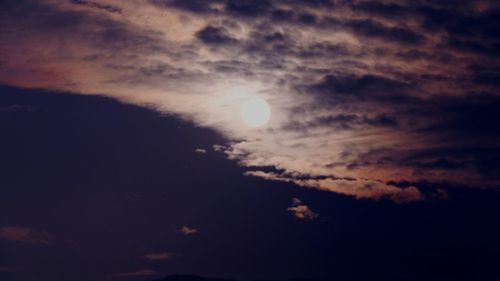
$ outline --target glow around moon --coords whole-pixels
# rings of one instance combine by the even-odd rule
[[[269,121],[271,114],[271,110],[269,104],[263,99],[259,97],[255,96],[241,103],[240,108],[240,116],[242,120],[248,127],[255,128],[261,127],[265,125]]]

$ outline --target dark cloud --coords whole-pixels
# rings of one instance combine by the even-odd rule
[[[237,42],[237,40],[229,35],[227,30],[223,27],[209,26],[207,26],[202,29],[196,32],[196,37],[204,43],[209,44],[217,45],[228,44],[232,44]]]
[[[470,53],[479,55],[487,57],[498,57],[500,54],[500,43],[490,44],[485,43],[487,42],[480,42],[469,40],[464,40],[456,38],[451,38],[444,47],[451,47],[451,48],[464,53]]]
[[[369,99],[376,100],[382,96],[389,96],[395,93],[404,98],[404,95],[400,94],[410,86],[406,83],[388,78],[374,75],[355,76],[351,75],[344,76],[334,75],[325,75],[319,83],[313,85],[310,87],[319,93],[329,95],[335,98],[346,98]]]
[[[71,2],[77,5],[80,5],[98,9],[103,10],[107,12],[113,13],[120,14],[122,13],[122,9],[116,6],[111,5],[107,4],[104,4],[97,2],[85,0],[71,0]]]
[[[160,8],[168,8],[170,7],[179,9],[194,13],[201,13],[199,14],[208,13],[213,13],[217,11],[216,9],[212,8],[211,4],[225,2],[222,0],[149,0],[149,2],[156,6]]]
[[[296,5],[313,7],[318,8],[331,8],[335,6],[331,0],[284,0],[281,2],[294,4]]]
[[[55,38],[59,36],[64,36],[69,40],[73,40],[85,45],[89,45],[114,51],[146,51],[151,52],[164,50],[163,43],[159,36],[160,33],[150,30],[131,28],[118,21],[104,15],[67,10],[62,10],[56,7],[37,2],[26,1],[22,1],[16,5],[7,5],[6,9],[8,12],[4,26],[5,32],[13,29],[17,29],[22,26],[22,31],[31,34],[36,38],[42,34],[51,38]],[[80,1],[79,4],[84,5],[90,5],[95,2]],[[22,21],[22,25],[14,25],[14,18],[17,24]],[[3,33],[7,37],[11,33]]]
[[[275,21],[291,21],[294,17],[295,15],[293,11],[292,10],[280,9],[276,9],[272,11],[271,16],[270,18]]]
[[[307,25],[311,25],[316,23],[317,22],[317,18],[312,14],[304,13],[298,16],[298,20],[299,22]]]
[[[356,12],[366,13],[366,14],[385,17],[390,18],[396,18],[405,17],[411,14],[407,6],[401,6],[400,4],[392,3],[387,3],[376,1],[378,2],[372,1],[364,1],[349,5],[351,9]]]
[[[228,0],[226,6],[226,11],[234,15],[239,16],[250,17],[263,16],[267,14],[271,10],[272,6],[271,2],[267,0]]]
[[[365,38],[380,39],[390,42],[415,45],[425,43],[425,36],[414,31],[402,25],[389,27],[379,22],[370,19],[358,20],[349,20],[331,17],[329,18],[325,17],[321,18],[311,13],[301,11],[299,7],[309,7],[327,9],[333,9],[334,5],[329,1],[279,1],[273,2],[265,0],[253,1],[198,1],[194,0],[184,1],[178,1],[152,0],[152,3],[157,6],[178,8],[184,10],[195,13],[217,14],[231,17],[238,20],[246,20],[246,18],[267,18],[272,21],[288,23],[300,25],[312,25],[321,28],[328,28],[336,31],[347,30]],[[211,5],[218,2],[224,4],[224,10],[216,10]],[[294,9],[285,9],[278,6],[278,4],[285,4],[292,5]],[[368,8],[362,6],[363,11]]]
[[[383,24],[367,19],[363,20],[350,20],[345,22],[341,24],[356,34],[364,37],[371,38],[375,38],[403,44],[414,45],[422,44],[425,40],[425,36],[409,29],[401,26],[391,27],[384,26]]]
[[[284,129],[289,130],[299,131],[322,127],[329,127],[338,130],[350,130],[371,127],[377,127],[381,128],[386,127],[394,127],[398,126],[398,120],[393,116],[384,113],[374,116],[347,114],[332,115],[324,117],[317,118],[309,122],[291,121],[283,126]]]
[[[419,11],[425,19],[423,24],[426,28],[445,31],[451,36],[455,37],[470,38],[498,41],[496,35],[500,30],[500,25],[497,19],[500,14],[500,10],[494,10],[482,12],[475,12],[470,9],[463,11],[451,8],[447,9],[437,9],[426,7],[422,7]]]

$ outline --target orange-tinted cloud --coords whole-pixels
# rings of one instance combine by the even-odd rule
[[[421,188],[421,182],[446,182],[448,186],[495,188],[500,184],[499,134],[497,124],[500,100],[498,35],[498,4],[464,0],[459,6],[439,1],[402,2],[362,1],[333,3],[329,1],[178,1],[154,0],[141,3],[118,1],[21,1],[5,2],[2,17],[0,64],[0,82],[7,85],[110,96],[121,101],[138,104],[188,120],[196,125],[219,130],[228,140],[227,147],[216,147],[239,164],[252,170],[249,174],[267,179],[280,180],[364,199],[388,199],[398,202],[411,202],[435,197],[438,191]],[[238,115],[239,104],[257,94],[270,104],[272,111],[270,122],[258,130],[246,127]],[[271,175],[265,167],[274,167]]]
[[[294,215],[297,218],[303,220],[312,220],[316,219],[319,215],[320,214],[315,213],[310,209],[308,205],[304,204],[301,200],[297,198],[293,198],[292,201],[292,206],[287,209],[287,211]]]

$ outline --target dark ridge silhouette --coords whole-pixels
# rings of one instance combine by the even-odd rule
[[[167,276],[163,278],[151,280],[152,281],[236,281],[238,280],[229,279],[211,278],[192,275],[170,275],[172,276]],[[407,281],[411,279],[400,278],[396,279],[386,278],[378,278],[366,280],[354,279],[346,279],[316,278],[296,278],[289,280],[285,281],[379,281],[377,280],[384,281]],[[268,280],[260,279],[254,281],[280,281],[278,280]],[[433,280],[435,279],[430,279]]]
[[[234,280],[228,279],[210,278],[198,276],[190,275],[173,275],[162,278],[151,280],[154,281],[236,281]]]

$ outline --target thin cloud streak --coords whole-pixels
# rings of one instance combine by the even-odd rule
[[[36,230],[28,227],[16,226],[4,226],[0,228],[0,238],[3,239],[19,242],[38,244],[49,244],[53,243],[53,237],[48,233],[44,231]]]
[[[192,235],[198,233],[198,229],[193,228],[183,225],[179,230],[179,232],[185,235]]]
[[[159,253],[152,253],[144,255],[144,258],[150,260],[156,261],[163,260],[168,260],[172,258],[173,254],[168,252],[161,252]]]

